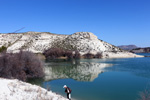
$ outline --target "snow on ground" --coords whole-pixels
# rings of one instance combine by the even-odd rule
[[[20,81],[16,79],[6,79],[0,78],[0,100],[67,100],[67,99],[61,96],[50,91],[47,91],[47,90],[35,85],[31,85],[31,84]]]

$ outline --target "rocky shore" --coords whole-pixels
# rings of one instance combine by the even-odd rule
[[[8,79],[0,78],[0,86],[1,86],[0,90],[1,88],[0,93],[0,100],[67,100],[67,99],[57,94],[52,92],[53,91],[47,91],[47,90],[35,85],[32,85],[28,83],[20,81],[16,79]]]

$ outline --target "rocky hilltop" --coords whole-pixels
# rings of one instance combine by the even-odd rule
[[[0,47],[4,46],[7,47],[7,52],[13,52],[13,53],[17,52],[22,49],[23,50],[31,51],[35,53],[43,53],[43,51],[49,48],[55,47],[64,49],[69,50],[78,50],[81,54],[82,55],[86,53],[90,53],[94,54],[98,53],[102,53],[104,59],[105,58],[114,58],[133,57],[143,57],[132,53],[130,53],[119,48],[101,40],[96,37],[93,33],[89,32],[79,32],[69,35],[65,35],[55,34],[47,32],[26,32],[24,33],[14,33],[4,34],[0,34]]]

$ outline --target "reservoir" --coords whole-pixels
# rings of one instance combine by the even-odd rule
[[[67,60],[61,59],[45,61],[45,65],[46,75],[44,79],[37,79],[28,81],[33,84],[37,84],[45,88],[49,88],[54,92],[63,96],[66,97],[66,95],[63,88],[63,84],[69,86],[72,90],[72,96],[73,100],[141,100],[141,96],[149,95],[150,96],[150,91],[149,91],[150,87],[150,57],[146,57],[142,58],[129,58],[107,59],[89,59]],[[143,55],[150,55],[149,53],[144,53],[146,54],[140,54]],[[145,91],[149,92],[149,93],[145,93]]]

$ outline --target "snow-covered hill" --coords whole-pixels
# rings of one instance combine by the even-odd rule
[[[110,44],[99,39],[93,33],[89,32],[78,32],[70,35],[66,35],[54,34],[47,32],[26,32],[24,33],[18,33],[4,34],[0,34],[0,47],[4,46],[7,47],[7,52],[18,52],[20,49],[25,50],[31,51],[35,53],[41,53],[45,50],[49,48],[54,47],[70,50],[78,50],[81,54],[90,53],[88,52],[95,54],[101,52],[104,58],[114,58],[133,57],[143,57],[130,53],[119,48]]]

